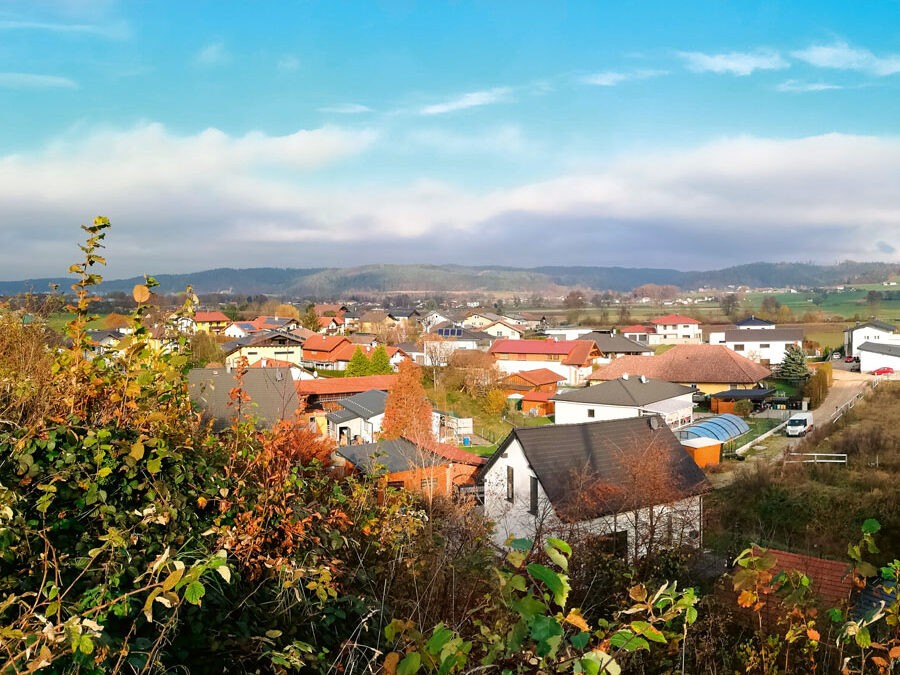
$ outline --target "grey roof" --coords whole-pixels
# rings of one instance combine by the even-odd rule
[[[371,472],[379,466],[384,466],[388,473],[400,472],[419,467],[429,467],[444,463],[448,461],[426,450],[422,450],[413,443],[405,439],[401,438],[394,440],[382,440],[376,443],[342,446],[337,449],[337,453],[363,472]]]
[[[373,417],[384,413],[387,393],[380,390],[369,390],[340,400],[339,403],[344,410],[329,413],[326,417],[334,423],[341,423],[356,418],[367,420]]]
[[[223,352],[228,355],[244,347],[263,344],[271,341],[282,344],[291,342],[302,346],[305,341],[305,338],[295,335],[288,331],[277,329],[269,329],[250,334],[242,338],[233,340],[222,345]]]
[[[846,329],[844,332],[851,332],[861,328],[870,327],[876,328],[886,332],[895,332],[896,328],[894,325],[878,320],[874,319],[863,323],[860,323]]]
[[[594,331],[581,336],[577,339],[584,340],[592,340],[603,353],[629,354],[649,353],[653,353],[654,349],[618,334],[613,334],[604,332]]]
[[[738,326],[771,326],[775,325],[774,322],[769,321],[755,317],[755,315],[751,315],[751,316],[735,323]]]
[[[710,487],[702,471],[684,449],[670,429],[656,416],[598,422],[513,429],[479,473],[480,478],[503,455],[514,440],[518,441],[530,465],[559,516],[569,520],[582,520],[679,500],[708,492]],[[586,490],[573,489],[573,481],[590,480],[580,487],[595,488]]]
[[[768,388],[752,388],[750,389],[731,389],[715,393],[709,397],[722,400],[741,400],[762,401],[776,393],[776,389]]]
[[[668,382],[661,380],[634,376],[627,379],[620,378],[604,382],[587,387],[556,394],[549,400],[602,405],[625,406],[639,406],[694,393],[696,388]]]
[[[724,331],[725,342],[742,342],[747,343],[758,342],[762,343],[769,342],[792,341],[802,342],[804,334],[803,328],[780,328],[764,329],[761,328],[757,329],[728,329]]]
[[[856,348],[856,351],[863,351],[896,357],[900,357],[900,344],[887,344],[872,342],[866,342]]]
[[[241,411],[245,416],[256,418],[260,426],[269,427],[283,419],[295,419],[299,403],[295,386],[289,368],[250,368],[244,375],[241,382],[242,389],[250,398],[250,402],[243,403]],[[192,399],[203,411],[205,418],[213,420],[213,429],[220,430],[227,427],[237,414],[236,406],[229,406],[230,399],[229,392],[238,386],[234,373],[222,368],[193,369],[188,375],[189,392]]]

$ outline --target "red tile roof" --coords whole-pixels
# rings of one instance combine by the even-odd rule
[[[557,392],[545,391],[530,391],[522,393],[522,401],[541,402],[548,402],[552,396],[556,396]]]
[[[795,570],[803,573],[811,579],[811,589],[830,607],[837,606],[848,600],[853,589],[853,584],[848,575],[849,565],[845,562],[830,560],[773,549],[768,551],[775,556],[777,562],[776,567],[771,571],[776,575],[782,571],[790,571]]]
[[[270,358],[263,358],[252,363],[247,367],[254,368],[274,368],[283,367],[294,368],[299,367],[295,363],[283,360]]]
[[[581,365],[587,362],[592,351],[597,351],[596,345],[593,341],[575,340],[569,341],[549,339],[545,340],[523,340],[501,339],[494,342],[489,349],[487,353],[494,354],[502,353],[515,355],[519,354],[556,355],[565,357],[561,362],[567,365]]]
[[[194,321],[198,323],[207,323],[222,322],[229,323],[232,321],[220,311],[197,311],[194,315]]]
[[[332,352],[340,347],[345,343],[350,344],[349,340],[345,337],[341,336],[331,336],[315,334],[308,336],[303,345],[304,353],[311,351],[328,353]]]
[[[653,319],[649,322],[656,325],[663,324],[698,324],[701,323],[697,320],[687,316],[678,314],[671,314]]]
[[[651,333],[655,332],[652,328],[642,325],[639,324],[635,325],[627,326],[620,329],[621,334],[628,333]]]
[[[486,459],[478,455],[461,449],[449,444],[434,441],[425,444],[425,448],[434,454],[452,462],[478,466],[486,463]]]
[[[318,318],[318,322],[321,327],[327,327],[333,322],[337,325],[343,325],[345,320],[341,317],[335,316],[327,317],[323,316]]]
[[[518,376],[533,385],[538,386],[555,383],[566,380],[566,377],[546,368],[516,372],[512,376]]]
[[[671,382],[689,384],[710,383],[733,384],[754,384],[772,375],[770,370],[734,352],[723,345],[678,345],[658,356],[622,356],[594,371],[587,379],[598,381],[614,380],[626,373],[633,375],[641,375]]]
[[[292,335],[303,338],[308,338],[318,334],[314,331],[310,330],[303,327],[300,327],[292,331],[290,331]]]
[[[332,378],[322,378],[311,380],[300,380],[295,382],[298,395],[314,395],[351,394],[372,390],[390,391],[398,376],[391,373],[391,375],[381,375],[354,377]]]

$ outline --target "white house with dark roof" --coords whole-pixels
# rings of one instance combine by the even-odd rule
[[[802,346],[804,334],[802,328],[777,328],[773,326],[764,328],[738,328],[722,331],[721,336],[721,342],[713,342],[714,334],[710,333],[710,344],[722,344],[733,351],[755,362],[765,366],[779,365],[782,361],[787,347],[791,345]]]
[[[858,346],[868,342],[875,343],[900,344],[900,336],[896,332],[895,325],[878,320],[873,320],[844,329],[844,356],[857,356]]]
[[[702,471],[658,416],[587,423],[513,429],[479,473],[478,480],[484,488],[484,515],[495,524],[494,542],[502,547],[509,537],[567,536],[580,533],[605,538],[612,552],[635,559],[661,547],[701,545],[702,495],[711,489]]]
[[[555,424],[567,424],[655,415],[661,416],[668,426],[673,428],[692,423],[693,419],[693,394],[697,392],[697,388],[641,376],[631,377],[625,373],[622,377],[583,388],[560,392],[549,399],[555,403]]]
[[[348,445],[352,443],[371,443],[375,441],[380,430],[384,417],[387,392],[380,390],[370,390],[339,400],[342,409],[326,414],[328,435],[340,445]]]
[[[861,372],[870,372],[882,368],[888,367],[893,369],[896,373],[900,373],[900,343],[884,343],[866,342],[857,347],[857,354],[860,359],[860,368]]]

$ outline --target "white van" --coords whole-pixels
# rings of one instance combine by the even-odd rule
[[[813,428],[814,424],[813,414],[810,412],[801,412],[793,415],[788,419],[786,429],[786,435],[795,437],[805,435]]]

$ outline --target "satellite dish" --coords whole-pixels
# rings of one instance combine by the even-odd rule
[[[659,428],[660,424],[659,417],[657,416],[653,416],[649,418],[649,425],[651,429],[656,430]]]

